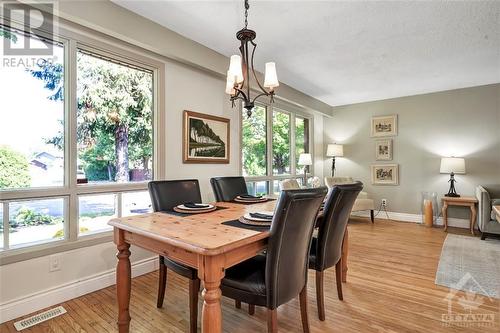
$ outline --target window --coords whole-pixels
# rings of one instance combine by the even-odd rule
[[[72,248],[72,243],[85,244],[88,238],[97,238],[109,235],[110,228],[107,223],[110,218],[146,213],[152,211],[146,181],[153,179],[157,170],[163,170],[154,153],[162,148],[155,138],[158,106],[155,98],[162,64],[131,49],[122,49],[102,41],[96,41],[60,27],[60,36],[47,36],[46,42],[53,43],[53,56],[33,56],[36,61],[24,62],[21,56],[0,65],[0,88],[2,98],[0,133],[0,256],[12,258],[20,254],[54,246]],[[22,43],[23,38],[29,38],[33,45],[40,36],[34,37],[27,33],[0,25],[0,55],[6,38],[12,43]]]
[[[300,181],[303,174],[303,168],[297,165],[300,153],[310,152],[309,146],[311,141],[310,118],[286,110],[264,105],[257,105],[254,109],[252,116],[248,118],[244,109],[242,111],[242,174],[246,177],[248,190],[252,194],[279,194],[281,180],[289,178],[295,178]]]

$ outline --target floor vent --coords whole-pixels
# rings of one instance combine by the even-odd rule
[[[14,323],[15,328],[19,331],[31,327],[40,323],[51,319],[63,314],[67,312],[61,305],[57,307],[49,310],[19,321]]]

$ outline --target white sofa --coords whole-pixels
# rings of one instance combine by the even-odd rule
[[[359,194],[353,206],[352,211],[362,211],[369,210],[370,214],[371,222],[374,223],[374,211],[375,207],[374,204],[374,200],[370,198],[367,192],[359,192]],[[329,189],[336,185],[354,183],[353,179],[350,177],[325,177],[325,184]]]

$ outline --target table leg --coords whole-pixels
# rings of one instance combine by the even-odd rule
[[[202,295],[204,300],[202,312],[202,333],[218,333],[222,332],[222,316],[220,299],[221,301],[221,292],[220,287],[221,281],[224,276],[224,264],[223,257],[205,256],[207,257],[202,257],[203,262],[201,271],[199,269],[199,278],[204,281],[204,288]]]
[[[346,228],[344,235],[342,247],[342,282],[346,283],[348,267],[347,260],[348,262],[348,246],[349,248],[348,239],[348,228]]]
[[[123,236],[124,230],[114,229],[115,245],[116,243],[118,251],[117,256],[118,260],[116,272],[116,276],[118,308],[118,327],[119,333],[128,333],[131,319],[129,311],[129,307],[131,290],[131,266],[129,256],[130,258],[130,244],[126,243]]]
[[[448,205],[445,201],[443,204],[442,211],[444,227],[444,230],[446,233],[448,225],[447,216],[447,211]]]
[[[476,218],[477,212],[475,204],[472,204],[470,208],[471,208],[471,219],[470,226],[471,234],[475,236],[474,229]]]

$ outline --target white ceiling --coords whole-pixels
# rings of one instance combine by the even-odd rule
[[[279,80],[333,106],[495,83],[500,82],[500,1],[429,2],[413,1],[354,2],[320,1],[262,1],[250,0],[249,27],[257,32],[256,66],[262,70],[266,61],[276,61]],[[111,0],[116,3],[227,56],[236,54],[239,44],[234,35],[243,25],[243,1],[169,1]]]

